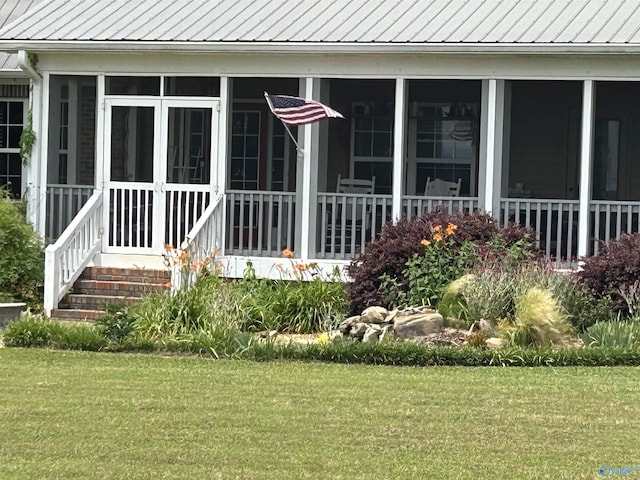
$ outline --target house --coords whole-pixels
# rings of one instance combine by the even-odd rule
[[[0,30],[0,49],[32,60],[22,64],[33,85],[32,126],[36,138],[26,176],[34,191],[28,214],[41,233],[59,241],[47,251],[47,310],[51,309],[85,265],[160,267],[164,245],[180,245],[187,237],[192,245],[220,250],[230,275],[241,275],[248,259],[262,275],[270,275],[283,247],[325,265],[344,265],[372,239],[386,222],[442,205],[449,210],[486,210],[503,223],[513,221],[532,226],[546,255],[561,261],[597,253],[597,242],[638,230],[640,214],[640,122],[640,0],[432,0],[428,1],[352,0],[218,0],[140,0],[48,0]],[[300,151],[264,101],[264,92],[317,99],[345,116],[291,129]],[[437,179],[456,184],[455,196],[428,193],[427,182]],[[356,193],[338,188],[341,178],[370,180],[370,190]]]

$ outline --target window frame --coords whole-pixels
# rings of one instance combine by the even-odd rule
[[[0,102],[15,103],[22,103],[23,107],[23,113],[21,134],[27,122],[29,105],[29,98],[4,97],[0,97]],[[18,201],[22,200],[24,196],[26,188],[26,169],[21,157],[20,160],[20,197],[15,199]],[[15,154],[20,155],[20,146],[16,147],[6,147],[0,148],[0,153]],[[0,172],[0,176],[8,181],[9,181],[9,177],[8,172]],[[7,126],[10,125],[7,117]],[[8,143],[8,136],[7,141]]]

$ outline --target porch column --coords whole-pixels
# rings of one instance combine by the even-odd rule
[[[503,149],[505,106],[505,80],[489,79],[482,82],[482,110],[480,140],[480,160],[478,176],[478,196],[480,209],[498,219],[500,212],[500,203],[502,180]]]
[[[398,221],[402,216],[402,199],[404,179],[405,147],[406,115],[405,116],[408,93],[406,86],[406,80],[399,77],[396,81],[394,111],[393,165],[392,186],[392,218],[394,222]]]
[[[229,126],[231,122],[233,79],[224,76],[220,78],[220,101],[219,105],[218,146],[216,154],[216,176],[213,187],[215,193],[223,194],[226,190],[227,171],[229,159],[227,154],[229,139]]]
[[[43,84],[42,80],[31,79],[30,97],[28,103],[28,108],[30,109],[32,117],[32,128],[36,136],[29,161],[24,171],[26,178],[25,184],[26,188],[24,198],[26,201],[26,213],[27,219],[38,232],[44,237],[45,233],[44,220],[46,212],[43,207],[46,197],[46,183],[42,186],[40,173],[43,164],[46,164],[46,156],[41,152],[46,152],[46,147],[43,145],[41,135],[41,128],[43,88]]]
[[[299,223],[299,256],[303,262],[316,255],[316,232],[318,168],[319,122],[303,126],[302,155],[299,151],[297,156],[298,166],[298,171],[302,171],[301,180],[297,185],[299,204]],[[304,98],[320,101],[320,78],[305,78]]]
[[[579,203],[578,226],[578,258],[582,258],[588,256],[589,219],[590,215],[590,202],[592,195],[592,175],[593,153],[593,129],[595,114],[595,102],[596,86],[594,80],[585,80],[583,84],[583,101],[582,116],[579,185]]]
[[[48,135],[49,113],[49,99],[50,77],[48,73],[45,73],[41,82],[38,82],[42,88],[35,89],[35,84],[33,89],[34,97],[33,128],[37,138],[32,156],[32,161],[39,163],[40,167],[39,172],[39,206],[38,231],[45,236],[46,229],[47,207],[48,160]],[[40,114],[36,116],[36,89],[40,94],[37,103],[40,109]]]

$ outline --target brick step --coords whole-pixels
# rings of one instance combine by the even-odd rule
[[[109,296],[143,297],[148,295],[153,292],[161,291],[167,289],[166,283],[131,282],[117,281],[106,281],[83,279],[79,279],[74,283],[73,290],[73,294],[83,294]]]
[[[57,320],[91,321],[101,317],[105,315],[105,311],[96,310],[74,309],[54,309],[51,314],[51,318]]]
[[[128,296],[104,295],[78,294],[73,293],[71,294],[67,294],[63,299],[61,306],[62,308],[71,309],[85,309],[100,310],[101,306],[107,304],[118,304],[131,305],[139,301],[139,298]]]
[[[159,284],[166,284],[170,279],[170,272],[163,270],[152,270],[131,268],[95,267],[87,267],[81,275],[80,279],[85,280],[108,281],[116,281],[140,283]]]

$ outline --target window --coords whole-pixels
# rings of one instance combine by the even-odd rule
[[[257,190],[259,185],[258,178],[259,153],[260,133],[260,126],[261,116],[259,111],[234,111],[232,116],[231,163],[231,189],[244,190]]]
[[[392,187],[393,126],[393,104],[383,102],[359,102],[353,104],[352,145],[352,169],[354,178],[371,179],[375,176],[375,185],[376,193],[390,194]]]
[[[271,173],[270,182],[272,191],[286,191],[287,187],[288,157],[288,137],[282,122],[278,121],[274,122],[271,118],[272,129],[271,144],[270,155],[271,153]]]
[[[0,99],[0,185],[8,189],[14,198],[20,199],[22,195],[22,162],[21,162],[19,141],[25,120],[26,104],[25,100],[16,100]]]
[[[414,173],[415,185],[408,185],[415,188],[415,194],[421,195],[424,191],[427,178],[454,181],[462,178],[461,195],[470,195],[474,187],[476,156],[476,107],[471,104],[414,104],[409,129],[410,134],[409,171]]]

